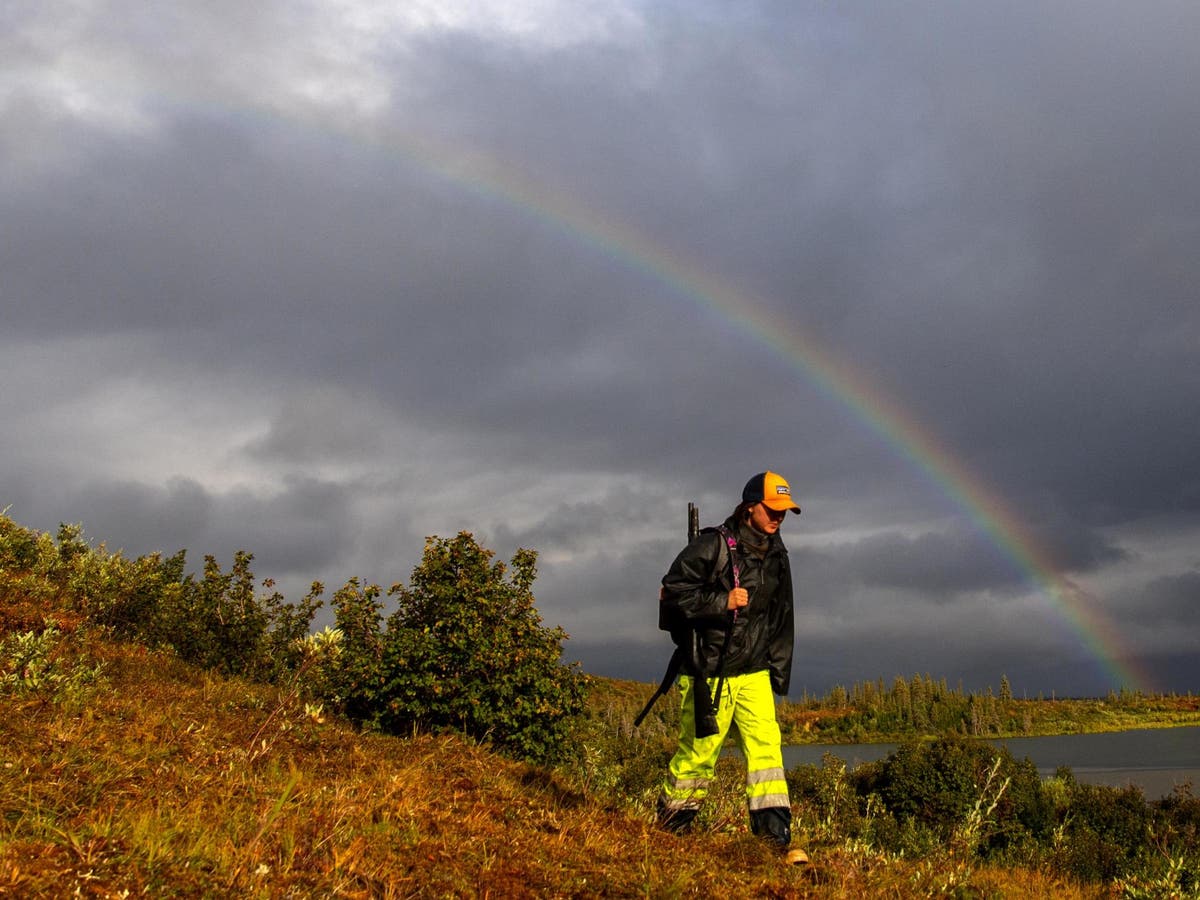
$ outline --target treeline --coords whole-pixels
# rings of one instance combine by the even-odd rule
[[[855,683],[848,689],[839,684],[823,697],[803,696],[799,701],[780,704],[779,716],[786,742],[802,742],[816,738],[833,742],[853,742],[924,735],[987,737],[1059,733],[1125,725],[1148,715],[1166,717],[1200,711],[1200,700],[1192,695],[1150,695],[1134,690],[1112,691],[1103,699],[1062,699],[1040,695],[1033,699],[1015,697],[1007,676],[1002,676],[997,690],[965,691],[960,683],[952,689],[945,680],[915,673],[911,678],[895,677],[889,687],[883,679]]]

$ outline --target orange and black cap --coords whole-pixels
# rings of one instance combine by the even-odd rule
[[[762,503],[769,508],[780,511],[793,510],[797,515],[802,511],[792,498],[789,484],[784,478],[776,473],[768,471],[753,476],[747,483],[743,491],[742,499],[744,503]]]

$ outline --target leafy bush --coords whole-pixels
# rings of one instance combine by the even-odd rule
[[[934,869],[965,885],[977,859],[1053,870],[1079,882],[1115,884],[1129,897],[1171,896],[1200,898],[1200,803],[1186,784],[1161,801],[1147,802],[1139,789],[1082,784],[1065,767],[1044,783],[1029,760],[1015,761],[1006,750],[962,737],[903,745],[887,758],[860,766],[847,776],[840,760],[827,755],[824,767],[798,766],[788,772],[789,786],[798,815],[793,829],[822,841],[869,848],[871,852],[934,861]]]
[[[58,594],[60,589],[51,579],[51,575],[59,565],[59,555],[53,540],[49,535],[36,532],[18,525],[5,514],[0,513],[0,590],[12,596],[22,596],[35,603],[48,601]]]
[[[58,539],[60,560],[55,579],[62,585],[70,606],[95,623],[109,627],[126,639],[140,640],[150,644],[170,644],[169,638],[163,634],[165,613],[171,608],[173,597],[181,588],[185,555],[182,551],[164,562],[158,553],[128,561],[120,552],[108,553],[103,543],[94,549],[84,544],[78,526],[60,526]]]
[[[994,856],[1001,853],[1016,854],[1048,840],[1055,824],[1053,804],[1044,792],[1036,767],[1028,760],[1016,761],[1007,750],[961,737],[906,743],[884,760],[857,769],[852,779],[859,797],[878,796],[884,815],[876,825],[876,834],[891,851],[912,852],[932,839],[961,845],[965,852]]]
[[[227,673],[265,681],[277,680],[299,663],[296,642],[307,634],[313,616],[320,605],[321,587],[317,582],[298,607],[286,603],[269,579],[262,583],[271,592],[259,597],[250,564],[254,555],[238,550],[230,572],[223,572],[213,556],[206,556],[201,580],[189,575],[176,585],[170,578],[182,570],[182,557],[174,557],[163,566],[164,588],[150,637],[157,643],[172,646],[188,662]]]
[[[101,665],[87,666],[73,656],[62,653],[60,647],[63,641],[63,634],[54,623],[48,621],[42,630],[20,632],[0,639],[0,694],[29,695],[56,701],[72,701],[80,699],[101,674]]]
[[[58,555],[53,543],[48,536],[22,527],[9,518],[6,513],[0,513],[0,569],[11,570],[44,571],[49,569],[50,565],[58,562]]]
[[[82,615],[87,622],[108,627],[120,638],[174,649],[184,661],[261,681],[277,681],[297,666],[300,656],[296,642],[308,632],[315,611],[321,604],[319,583],[298,607],[287,603],[268,580],[263,582],[269,593],[259,596],[250,566],[253,555],[239,550],[229,573],[224,572],[213,557],[206,557],[202,578],[186,575],[184,550],[164,560],[159,553],[128,560],[119,552],[109,552],[104,545],[90,546],[80,525],[60,525],[56,540],[18,526],[0,514],[0,586],[10,595],[36,602],[56,598],[61,605]]]
[[[1055,865],[1080,879],[1094,881],[1107,880],[1142,869],[1150,854],[1148,839],[1153,819],[1152,807],[1147,804],[1141,790],[1135,787],[1119,788],[1081,783],[1063,772],[1059,780],[1065,792],[1060,793],[1061,839],[1055,853]]]
[[[653,809],[675,746],[674,740],[667,740],[654,729],[632,729],[633,712],[621,714],[605,701],[612,699],[608,680],[598,680],[589,688],[588,709],[572,723],[569,741],[570,757],[567,761],[585,793],[604,805],[627,806],[642,812]]]
[[[995,752],[985,745],[971,743],[964,740],[940,740],[932,743],[910,742],[902,746],[879,766],[871,787],[878,793],[889,811],[900,818],[910,817],[926,825],[944,826],[963,820],[979,793],[979,786]]]
[[[354,578],[332,598],[342,645],[335,671],[327,665],[315,671],[309,682],[328,692],[325,697],[354,719],[392,733],[451,729],[491,743],[514,756],[538,762],[554,760],[564,753],[570,720],[582,710],[585,684],[577,666],[561,664],[562,629],[542,627],[531,590],[536,574],[536,553],[520,549],[511,560],[512,572],[465,532],[452,539],[428,538],[422,562],[414,569],[410,586],[395,585],[388,594],[397,599],[397,608],[381,631],[382,613],[378,585],[361,586]]]
[[[867,823],[864,807],[854,789],[845,762],[833,754],[825,753],[821,765],[798,765],[787,773],[789,794],[794,804],[799,804],[804,811],[804,829],[820,840],[831,840],[839,838],[857,838],[863,834]]]
[[[296,674],[298,688],[360,722],[392,732],[454,729],[532,761],[552,761],[565,753],[570,722],[582,709],[585,683],[577,667],[560,663],[563,630],[542,627],[532,596],[537,554],[520,549],[508,569],[465,532],[450,540],[430,538],[410,586],[393,586],[398,607],[384,628],[379,587],[351,580],[333,598],[338,629],[315,642],[308,632],[324,588],[317,582],[298,607],[288,603],[267,579],[260,594],[251,568],[252,554],[238,550],[228,573],[209,555],[200,576],[185,574],[185,552],[163,559],[158,553],[132,560],[87,543],[80,525],[61,525],[57,541],[24,529],[0,514],[0,589],[29,603],[55,598],[93,624],[105,626],[122,638],[173,649],[184,661],[227,674],[274,682]]]
[[[381,590],[378,585],[361,586],[356,578],[352,578],[331,598],[335,614],[338,651],[336,655],[328,654],[318,660],[311,674],[305,674],[304,683],[311,694],[330,703],[340,712],[356,722],[369,723],[374,719],[380,696],[384,636],[381,631],[382,605],[379,601]]]

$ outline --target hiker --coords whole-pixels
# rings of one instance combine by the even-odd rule
[[[742,501],[719,529],[705,529],[681,551],[662,580],[660,621],[683,651],[679,681],[682,697],[680,736],[656,807],[660,825],[678,834],[689,829],[703,802],[731,724],[736,724],[740,747],[748,766],[746,794],[752,832],[787,853],[791,838],[791,810],[781,752],[781,733],[776,719],[774,695],[788,693],[793,650],[793,604],[791,574],[786,549],[778,532],[789,510],[800,514],[786,479],[770,470],[753,476],[744,487]],[[802,850],[788,852],[788,862],[808,862]]]

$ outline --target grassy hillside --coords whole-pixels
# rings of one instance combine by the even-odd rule
[[[301,671],[273,666],[270,652],[296,624],[285,613],[276,624],[238,675],[218,654],[209,665],[186,664],[175,649],[155,649],[129,637],[132,610],[177,625],[179,606],[155,607],[155,596],[178,597],[162,587],[160,561],[126,561],[68,540],[30,533],[0,516],[0,897],[666,897],[1057,896],[1191,896],[1197,888],[1200,801],[1182,795],[1170,807],[1150,808],[1139,795],[1061,782],[1048,787],[1019,765],[979,755],[977,742],[939,744],[853,777],[835,765],[790,771],[796,843],[810,850],[815,865],[790,869],[748,832],[739,759],[721,759],[717,783],[691,836],[667,835],[654,826],[653,801],[673,744],[677,712],[668,698],[636,733],[629,724],[651,689],[646,684],[590,679],[586,711],[572,719],[568,751],[556,766],[518,762],[458,734],[365,734],[301,692]],[[230,607],[257,616],[255,601],[245,592],[237,607],[213,605],[216,625],[227,627]],[[243,647],[222,631],[220,647]],[[117,610],[125,631],[105,622]]]
[[[818,865],[806,870],[786,869],[745,832],[740,816],[684,839],[656,831],[646,808],[600,795],[588,787],[586,773],[550,770],[512,762],[455,736],[391,737],[361,734],[297,701],[288,691],[218,676],[183,664],[172,655],[110,640],[62,612],[39,689],[0,693],[0,896],[174,896],[345,897],[472,896],[934,896],[945,883],[968,884],[973,895],[1101,897],[1031,871],[957,868],[951,863],[891,861],[847,846],[812,846]],[[42,630],[45,605],[6,598],[0,604],[0,629],[7,636]]]

